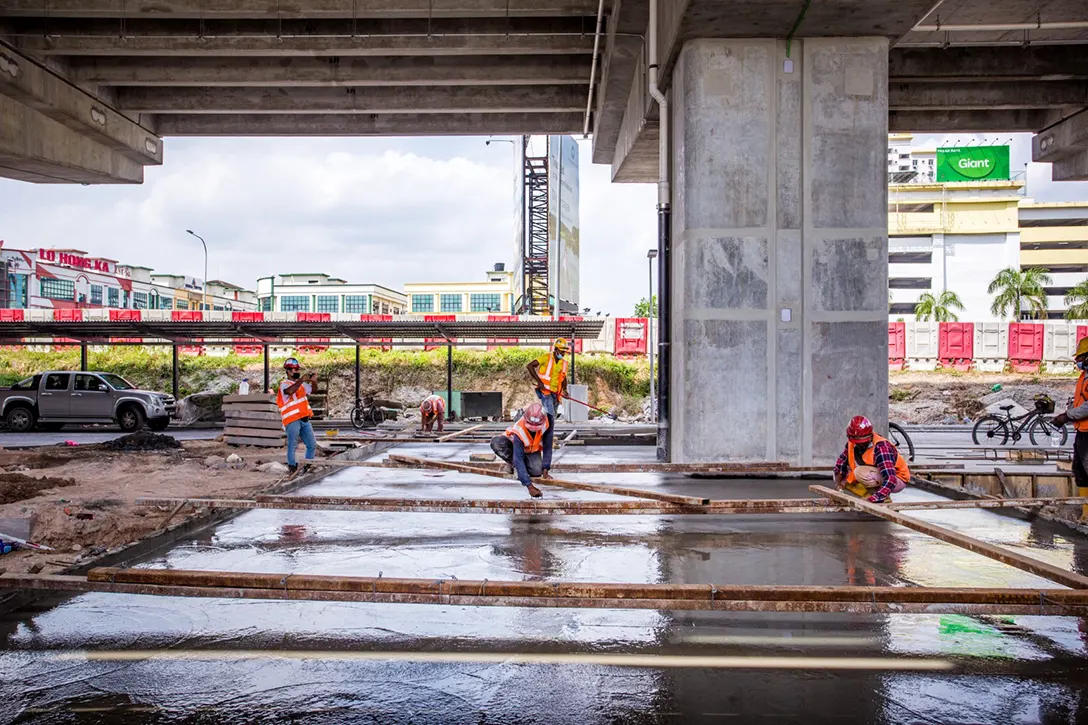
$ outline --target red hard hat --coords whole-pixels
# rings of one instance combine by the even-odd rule
[[[293,357],[290,357],[285,360],[284,365],[284,369],[300,369],[301,365],[297,359]]]
[[[873,427],[870,421],[864,416],[855,416],[850,422],[846,431],[847,439],[852,443],[859,443],[871,441],[873,437]]]
[[[547,417],[541,404],[539,403],[534,403],[524,410],[523,418],[526,427],[531,431],[536,432],[542,430],[547,422]]]

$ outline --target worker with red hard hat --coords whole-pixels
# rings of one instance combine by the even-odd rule
[[[543,406],[539,403],[533,403],[525,409],[521,417],[501,435],[493,437],[490,444],[496,455],[514,468],[519,480],[533,498],[541,498],[542,492],[532,483],[532,477],[548,478],[552,462],[553,442],[553,430]]]
[[[846,489],[860,498],[864,498],[873,503],[889,502],[891,494],[901,492],[910,480],[911,475],[905,458],[900,455],[894,444],[874,432],[872,424],[865,416],[854,416],[846,429],[847,443],[834,468],[834,479],[837,489]]]
[[[432,394],[422,401],[420,406],[421,420],[421,432],[431,432],[436,422],[439,433],[444,432],[445,405],[445,401],[441,396]]]
[[[1079,340],[1074,356],[1076,368],[1081,371],[1074,390],[1073,405],[1053,418],[1052,422],[1056,427],[1072,423],[1076,432],[1074,438],[1072,470],[1074,481],[1078,489],[1078,497],[1088,497],[1088,336]],[[1082,506],[1082,520],[1088,520],[1088,503]]]

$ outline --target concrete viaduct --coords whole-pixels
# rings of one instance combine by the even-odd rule
[[[658,182],[663,298],[665,421],[661,430],[671,460],[827,460],[840,448],[842,425],[854,413],[868,413],[882,429],[886,419],[886,132],[1034,131],[1033,158],[1051,164],[1055,180],[1088,179],[1088,4],[1081,0],[0,0],[0,176],[42,183],[140,183],[144,166],[162,164],[164,136],[390,135],[592,133],[594,163],[610,164],[616,182]]]

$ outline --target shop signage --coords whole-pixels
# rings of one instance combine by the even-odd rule
[[[100,259],[94,259],[58,250],[40,249],[38,255],[39,261],[42,262],[109,274],[114,274],[114,269],[108,261]]]
[[[1009,146],[975,146],[973,147],[960,147],[940,148],[936,150],[938,182],[997,181],[1010,179],[1010,167]]]

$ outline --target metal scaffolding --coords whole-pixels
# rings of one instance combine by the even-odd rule
[[[549,245],[548,196],[549,188],[547,149],[543,156],[525,156],[523,183],[527,202],[527,217],[525,247],[523,258],[524,299],[519,314],[546,316],[551,314],[549,267]]]

